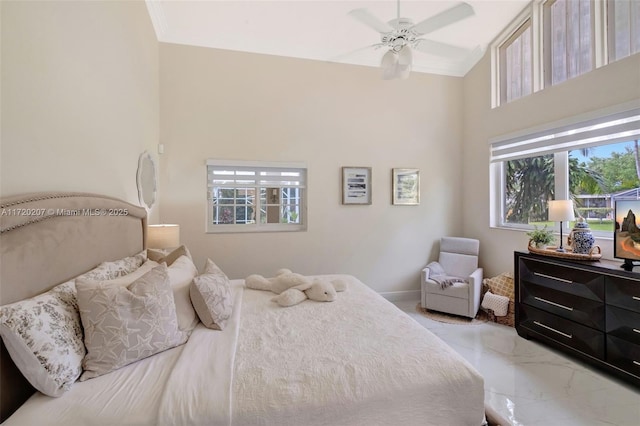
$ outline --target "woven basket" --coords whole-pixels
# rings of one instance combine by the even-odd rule
[[[506,316],[496,316],[492,310],[487,310],[488,317],[489,321],[508,326],[513,327],[515,326],[515,305],[514,301],[509,301],[509,307],[508,312]]]
[[[508,326],[515,327],[515,303],[512,299],[509,302],[508,312],[506,316],[496,316],[493,310],[481,308],[487,312],[488,318],[489,321]],[[486,292],[489,291],[489,287],[483,282],[482,291],[483,298]]]

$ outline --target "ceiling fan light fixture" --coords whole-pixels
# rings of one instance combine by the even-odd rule
[[[408,78],[412,68],[412,53],[411,48],[406,44],[399,53],[398,56],[397,71],[396,73],[398,78],[404,79]]]
[[[383,56],[381,61],[382,77],[385,80],[389,80],[397,77],[397,67],[399,59],[398,55],[392,50],[388,50]]]

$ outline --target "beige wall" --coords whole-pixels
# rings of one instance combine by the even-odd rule
[[[432,254],[434,244],[442,235],[461,235],[461,203],[462,79],[414,73],[407,81],[382,81],[377,69],[160,43],[161,138],[166,150],[161,157],[161,221],[180,223],[183,242],[191,248],[199,268],[209,256],[235,279],[255,272],[269,276],[283,266],[305,274],[330,273],[349,273],[357,276],[376,290],[384,292],[418,290],[420,271]],[[308,231],[293,233],[205,234],[206,188],[206,158],[276,161],[306,161],[308,168]],[[342,166],[368,166],[373,168],[373,204],[369,206],[343,206],[340,202],[340,171]],[[391,171],[392,167],[415,167],[421,170],[421,206],[391,206]]]
[[[491,109],[490,62],[488,53],[464,79],[464,153],[463,157],[464,207],[464,234],[481,239],[481,262],[485,269],[485,276],[493,276],[504,271],[513,271],[513,250],[526,250],[528,239],[524,232],[489,228],[489,139],[501,135],[556,121],[640,98],[640,54],[611,64],[495,109]],[[599,239],[595,242],[603,249],[603,257],[612,259],[612,239]]]
[[[115,196],[137,204],[136,173],[139,155],[147,149],[155,156],[159,130],[158,45],[144,2],[122,1],[18,1],[2,1],[1,32],[2,78],[0,168],[0,192],[3,196],[36,191],[87,191]]]

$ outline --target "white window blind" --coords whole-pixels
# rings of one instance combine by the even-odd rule
[[[626,105],[615,112],[609,111],[592,114],[588,117],[584,116],[562,122],[553,123],[541,128],[530,129],[519,133],[496,138],[491,141],[491,162],[499,162],[553,153],[563,151],[573,150],[622,141],[626,141],[640,138],[640,103],[634,101],[633,105]]]
[[[209,160],[207,164],[208,172],[208,188],[221,187],[227,187],[240,188],[245,187],[260,188],[281,187],[306,188],[306,173],[304,168],[300,167],[281,167],[247,166],[215,163],[215,160]]]

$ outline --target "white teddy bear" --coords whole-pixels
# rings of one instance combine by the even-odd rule
[[[301,302],[308,298],[315,301],[334,301],[337,295],[337,292],[346,290],[347,282],[341,279],[332,279],[310,278],[286,269],[280,269],[274,278],[267,278],[256,274],[248,276],[245,280],[245,284],[248,288],[260,290],[271,291],[279,295],[271,299],[281,306],[292,306]]]

